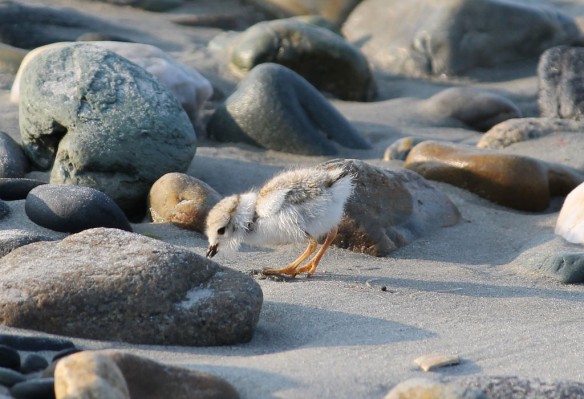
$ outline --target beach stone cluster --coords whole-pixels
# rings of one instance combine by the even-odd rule
[[[186,249],[118,229],[97,228],[71,235],[60,241],[38,242],[16,249],[0,259],[0,320],[4,325],[32,329],[68,336],[146,344],[203,346],[232,344],[250,341],[257,323],[262,303],[262,290],[251,277],[220,266]]]
[[[140,214],[145,206],[145,199],[152,183],[167,172],[186,170],[196,150],[196,136],[190,120],[174,96],[156,79],[143,69],[114,53],[99,47],[86,44],[73,45],[46,50],[30,61],[21,78],[20,131],[25,151],[36,167],[43,169],[51,168],[51,183],[80,185],[97,189],[107,194],[128,214]]]
[[[239,399],[239,394],[229,383],[218,377],[203,372],[165,365],[146,358],[122,351],[110,349],[95,351],[82,350],[69,340],[52,337],[0,334],[0,397],[22,399],[48,399],[83,398],[87,397],[120,399],[141,398],[161,399],[169,397],[184,399],[195,397],[205,399]]]

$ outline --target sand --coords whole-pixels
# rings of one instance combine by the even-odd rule
[[[447,194],[462,212],[463,220],[459,225],[434,231],[382,259],[335,248],[328,251],[315,276],[287,282],[259,280],[265,298],[257,331],[250,343],[233,346],[200,348],[148,346],[74,339],[75,343],[88,349],[119,348],[166,363],[204,371],[226,378],[245,399],[294,398],[381,398],[396,384],[408,378],[426,376],[451,377],[475,375],[510,375],[534,378],[584,380],[582,365],[584,318],[584,286],[564,285],[544,276],[528,272],[519,261],[522,254],[555,252],[566,245],[553,232],[561,198],[546,213],[526,213],[500,207],[465,191],[446,184],[432,183]],[[380,160],[387,145],[400,137],[408,135],[475,144],[481,134],[420,113],[419,103],[443,88],[461,85],[484,88],[509,96],[528,117],[537,114],[535,63],[526,63],[494,71],[478,71],[475,78],[433,82],[378,75],[382,100],[371,104],[331,101],[375,146],[371,151],[346,151],[340,156],[364,159],[378,166],[388,165]],[[132,28],[136,34],[130,39],[156,45],[187,65],[196,68],[226,94],[234,88],[235,81],[226,76],[216,56],[206,46],[221,30],[213,28],[195,28],[176,25],[169,21],[178,14],[213,6],[199,0],[164,14],[79,0],[54,0],[51,4],[69,6]],[[207,182],[223,195],[257,186],[283,167],[319,163],[325,157],[302,157],[233,144],[217,144],[202,138],[188,173]],[[247,274],[253,269],[278,266],[296,257],[303,249],[300,244],[271,248],[243,247],[238,254],[220,253],[214,261]],[[190,248],[202,256],[206,250],[206,237],[168,224],[133,224],[136,232],[155,234],[165,241]],[[580,138],[569,147],[549,152],[549,142],[519,146],[517,152],[545,160],[577,165],[584,143]],[[431,352],[461,356],[461,364],[424,374],[413,361],[420,356]],[[17,107],[8,103],[8,89],[0,91],[0,128],[18,138]],[[27,229],[45,231],[24,220],[23,201],[10,202],[14,215],[0,226],[7,229],[25,223]],[[582,15],[584,6],[561,2],[572,15]],[[225,11],[244,7],[235,1]],[[2,326],[0,332],[19,332]]]

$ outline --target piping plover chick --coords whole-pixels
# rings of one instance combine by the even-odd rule
[[[208,215],[206,223],[206,232],[209,242],[207,257],[212,258],[222,246],[235,251],[243,242],[254,245],[273,245],[309,241],[306,250],[294,261],[283,268],[275,269],[264,269],[262,273],[268,275],[285,274],[293,277],[300,273],[313,274],[324,254],[337,234],[337,227],[343,216],[345,203],[353,191],[352,176],[338,164],[323,164],[318,166],[287,171],[279,174],[268,181],[261,189],[226,197],[214,206]],[[321,248],[310,261],[302,265],[317,249],[317,239],[326,234],[326,238]]]

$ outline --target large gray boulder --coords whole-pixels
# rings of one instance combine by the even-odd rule
[[[186,170],[192,160],[196,147],[196,136],[189,118],[173,95],[155,78],[143,69],[112,52],[90,44],[75,44],[44,51],[32,60],[23,72],[21,80],[20,128],[24,149],[35,164],[42,169],[52,168],[50,182],[87,186],[102,191],[111,197],[127,214],[139,207],[144,207],[148,191],[153,182],[166,173]]]
[[[186,249],[154,239],[116,229],[96,228],[69,236],[59,242],[37,242],[17,249],[0,259],[0,323],[9,326],[43,331],[60,335],[144,344],[200,346],[235,344],[250,341],[258,321],[263,298],[259,285],[249,276],[220,266]]]
[[[394,72],[416,76],[461,74],[475,67],[493,67],[518,60],[535,59],[545,50],[556,45],[574,43],[580,39],[580,31],[573,18],[551,7],[541,5],[500,0],[416,0],[406,1],[364,0],[352,12],[343,27],[343,32],[350,41],[360,46],[364,54],[376,65]]]

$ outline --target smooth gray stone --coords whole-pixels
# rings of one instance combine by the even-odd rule
[[[29,162],[22,149],[7,133],[0,131],[0,178],[23,178],[29,169]],[[0,198],[2,198],[1,193]]]
[[[304,155],[335,155],[338,151],[335,145],[356,149],[367,149],[371,146],[355,129],[314,87],[298,74],[283,66],[272,63],[265,63],[257,66],[240,83],[238,88],[225,102],[217,108],[208,123],[207,130],[211,138],[224,142],[242,142],[273,150]]]

